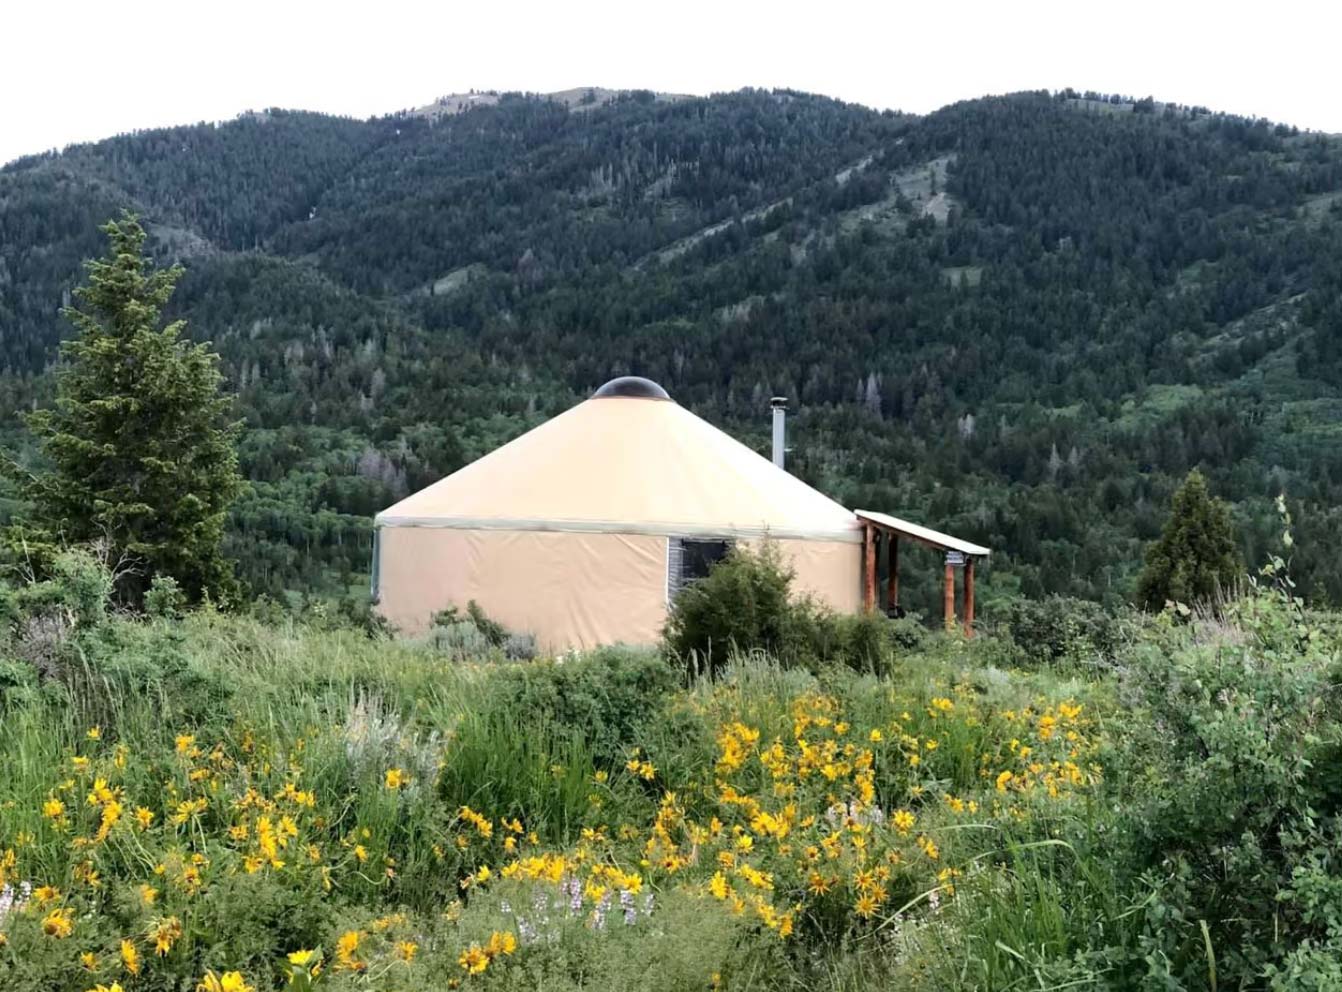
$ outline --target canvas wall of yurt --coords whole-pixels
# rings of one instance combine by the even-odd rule
[[[661,387],[643,378],[625,377],[606,384],[589,399],[377,515],[373,584],[380,612],[403,633],[423,632],[435,612],[473,601],[512,631],[533,634],[544,651],[560,651],[619,642],[637,644],[656,642],[676,592],[734,543],[772,540],[796,571],[795,588],[840,611],[855,612],[861,605],[862,530],[854,514],[674,402]]]

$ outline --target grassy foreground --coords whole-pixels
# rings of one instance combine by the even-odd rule
[[[1037,652],[1003,637],[932,637],[869,673],[838,667],[781,669],[764,657],[738,657],[716,680],[689,680],[654,653],[612,649],[564,662],[454,662],[430,645],[398,644],[332,625],[276,623],[205,613],[143,621],[113,618],[77,574],[62,587],[0,601],[12,621],[0,676],[0,987],[17,990],[526,989],[1335,989],[1342,941],[1342,740],[1332,619],[1308,617],[1283,593],[1255,591],[1220,621],[1128,620],[1112,651]]]

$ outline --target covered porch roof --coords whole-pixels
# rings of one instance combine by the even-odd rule
[[[864,555],[863,576],[863,604],[867,611],[873,611],[876,605],[878,564],[883,544],[887,548],[888,564],[886,599],[886,609],[899,615],[899,537],[905,537],[945,553],[944,604],[945,622],[948,629],[955,624],[955,568],[962,568],[964,575],[964,629],[967,636],[973,636],[975,563],[991,555],[990,549],[880,512],[855,509],[855,514],[863,528]]]
[[[990,556],[991,549],[880,512],[865,510],[854,510],[855,515],[862,521],[872,524],[881,529],[895,532],[938,550],[947,551],[957,551],[966,556],[978,558]]]

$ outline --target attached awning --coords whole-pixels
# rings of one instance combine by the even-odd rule
[[[899,537],[905,537],[945,553],[944,604],[945,623],[949,630],[955,624],[955,571],[962,568],[964,575],[964,629],[966,636],[973,637],[974,605],[974,577],[976,560],[990,556],[990,549],[889,515],[873,511],[855,510],[855,514],[864,529],[863,598],[864,608],[870,612],[876,606],[878,563],[882,545],[887,546],[888,568],[886,599],[886,611],[898,611]]]
[[[991,549],[876,511],[856,510],[854,512],[859,519],[872,524],[879,528],[897,533],[939,550],[946,551],[957,551],[966,556],[978,558],[990,556]]]

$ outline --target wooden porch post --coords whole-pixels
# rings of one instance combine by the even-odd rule
[[[897,533],[891,531],[888,536],[889,547],[887,589],[887,610],[893,610],[898,604],[899,537]]]
[[[974,592],[975,558],[967,556],[964,568],[964,630],[966,637],[972,638],[974,634],[973,628],[974,614]]]
[[[876,560],[874,538],[874,526],[868,522],[864,527],[864,560],[863,583],[863,603],[864,611],[868,612],[874,611],[877,576]]]
[[[948,560],[945,565],[944,594],[944,619],[947,630],[953,629],[955,621],[955,594],[954,567]]]

